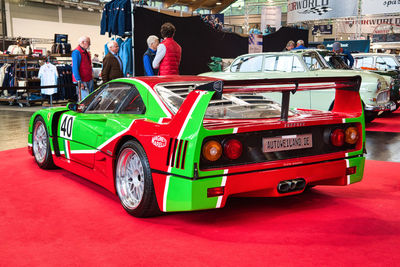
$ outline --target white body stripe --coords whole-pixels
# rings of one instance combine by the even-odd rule
[[[161,100],[160,98],[148,84],[140,80],[132,78],[131,80],[133,80],[139,83],[148,89],[148,90],[152,95],[164,112],[167,116],[169,118],[173,117],[172,116],[172,115],[165,105]]]
[[[346,160],[346,169],[350,167],[349,162],[350,161],[346,159],[345,162]],[[351,184],[350,183],[350,175],[347,175],[347,185]],[[346,155],[347,157],[347,154]]]
[[[70,159],[69,150],[70,149],[69,142],[68,140],[64,140],[65,151],[65,155],[67,159]]]
[[[221,186],[222,187],[224,187],[226,185],[227,177],[226,175],[228,172],[227,168],[225,171],[224,169],[224,175],[222,179]],[[217,202],[216,208],[220,208],[221,206],[222,200],[224,196],[222,195],[223,196],[219,196]]]
[[[178,136],[177,139],[180,139],[184,131],[189,120],[190,119],[193,112],[198,103],[203,95],[207,93],[208,92],[201,91],[196,99],[189,112],[186,118]]]
[[[114,140],[128,131],[131,127],[135,120],[133,120],[129,126],[129,127],[122,131],[116,134],[110,138],[96,149],[100,150],[108,144]]]
[[[95,154],[97,151],[98,150],[71,150],[71,154]]]
[[[235,135],[238,131],[238,128],[234,128],[233,132]]]
[[[342,123],[346,123],[346,119],[342,119]]]
[[[166,178],[165,189],[164,187],[163,203],[163,211],[166,212],[167,212],[167,197],[169,185],[170,177],[170,176],[169,174]],[[168,168],[168,173],[170,173],[171,167]]]

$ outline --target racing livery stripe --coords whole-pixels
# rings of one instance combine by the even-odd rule
[[[68,159],[70,159],[70,146],[69,141],[65,139],[64,142],[65,157]]]
[[[225,187],[227,179],[227,178],[226,174],[228,173],[228,169],[224,170],[224,175],[222,179],[221,186],[221,187]],[[216,208],[220,208],[221,206],[222,200],[224,196],[224,195],[220,196],[219,195],[217,203]]]
[[[181,139],[183,133],[186,127],[188,122],[191,117],[193,112],[196,107],[202,96],[206,94],[208,92],[202,91],[201,91],[196,99],[189,112],[186,118],[178,136],[177,139]]]
[[[208,92],[199,92],[199,94],[196,99],[185,119],[184,123],[182,126],[177,139],[180,139],[189,120],[190,119],[195,108],[198,103],[203,95],[207,93]],[[163,203],[163,211],[166,212],[167,212],[167,202],[168,192],[169,186],[170,176],[167,176],[164,190]],[[170,165],[168,168],[168,173],[172,173],[171,172],[172,167]]]
[[[129,126],[127,128],[120,132],[116,134],[110,138],[97,148],[99,150],[100,150],[114,140],[128,131],[129,131],[129,130],[135,121],[134,119]]]
[[[143,86],[151,93],[153,97],[159,105],[164,112],[167,117],[170,118],[171,118],[172,114],[170,112],[166,107],[164,103],[163,103],[159,97],[148,84],[145,83],[140,80],[138,80],[133,78],[134,79],[130,79],[133,80],[139,83]]]
[[[346,171],[347,169],[348,168],[350,167],[349,160],[348,159],[344,160],[346,161]],[[350,175],[347,175],[347,185],[351,184],[350,183]]]
[[[70,153],[73,154],[93,154],[97,152],[99,150],[70,150]]]

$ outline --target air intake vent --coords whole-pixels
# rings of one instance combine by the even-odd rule
[[[179,139],[170,138],[169,146],[166,165],[172,167],[183,169],[184,169],[184,166],[188,141]]]

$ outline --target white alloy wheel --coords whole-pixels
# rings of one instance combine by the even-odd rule
[[[144,190],[144,182],[145,178],[143,169],[143,165],[139,156],[135,150],[127,146],[121,153],[118,159],[116,173],[116,186],[117,192],[123,205],[128,209],[132,210],[138,207],[143,198]]]

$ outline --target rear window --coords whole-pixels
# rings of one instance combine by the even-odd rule
[[[280,117],[281,113],[281,107],[278,101],[281,97],[281,93],[270,93],[266,92],[258,93],[247,93],[235,93],[223,94],[222,99],[220,100],[211,100],[207,109],[205,117],[215,119],[249,119],[272,118]],[[195,88],[196,84],[185,85],[163,84],[156,86],[156,90],[169,109],[175,114],[179,109],[187,95]],[[294,115],[294,112],[290,111],[289,116]]]

